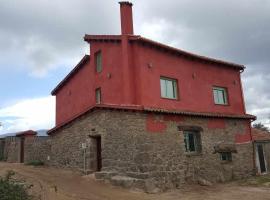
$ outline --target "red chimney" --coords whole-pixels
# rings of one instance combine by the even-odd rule
[[[127,1],[121,1],[123,2],[119,2],[120,6],[121,22],[121,31],[122,35],[126,34],[130,34],[133,35],[133,25],[132,8],[132,3],[131,3]]]

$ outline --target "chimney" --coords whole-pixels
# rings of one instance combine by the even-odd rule
[[[132,8],[132,3],[131,3],[127,1],[121,1],[120,3],[119,1],[120,6],[121,24],[121,33],[122,35],[129,34],[133,35],[133,25]]]

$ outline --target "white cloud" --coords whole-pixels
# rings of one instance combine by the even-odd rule
[[[24,100],[20,101],[13,105],[0,109],[0,120],[2,124],[2,127],[0,127],[0,134],[12,132],[22,131],[30,129],[36,130],[41,129],[47,129],[52,128],[54,124],[55,114],[55,98],[51,96],[47,96],[49,97],[44,97]]]

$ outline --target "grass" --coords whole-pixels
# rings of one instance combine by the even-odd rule
[[[4,177],[0,177],[0,200],[32,200],[33,198],[33,197],[29,195],[27,191],[33,186],[27,186],[24,182],[20,182],[12,178],[15,174],[15,172],[13,171],[8,171],[8,172]]]
[[[31,161],[30,160],[27,164],[26,162],[26,165],[39,166],[43,166],[44,164],[44,162],[39,160],[35,160]]]
[[[254,176],[244,180],[242,180],[238,183],[240,183],[240,185],[245,185],[260,186],[266,186],[270,187],[270,175],[268,174],[266,175],[258,176]]]

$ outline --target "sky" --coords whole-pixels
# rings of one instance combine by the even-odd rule
[[[89,54],[89,46],[83,39],[84,34],[120,34],[120,17],[118,1],[112,0],[99,1],[95,0],[8,0],[0,0],[0,123],[0,134],[29,129],[48,129],[53,127],[55,122],[55,99],[50,95],[51,91],[79,61],[85,54]],[[258,117],[257,122],[261,122],[270,127],[270,89],[269,85],[270,79],[270,0],[228,0],[224,1],[208,0],[200,1],[180,0],[133,0],[133,17],[135,34],[139,35],[185,50],[202,55],[246,65],[246,71],[242,74],[242,78],[247,112]]]

